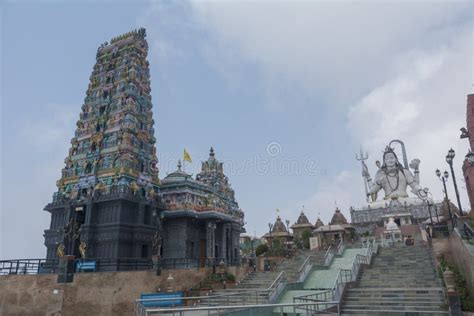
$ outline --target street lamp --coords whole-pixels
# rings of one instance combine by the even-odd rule
[[[460,216],[463,216],[462,208],[461,205],[460,198],[457,186],[455,175],[453,167],[453,160],[455,156],[455,151],[451,148],[448,152],[447,156],[446,157],[446,161],[449,165],[450,167],[453,180],[454,187],[456,195]]]
[[[445,194],[445,198],[448,209],[449,215],[452,225],[452,227],[454,227],[454,223],[453,220],[450,206],[449,201],[448,195],[446,187],[446,182],[449,176],[449,173],[446,171],[445,170],[442,177],[439,169],[437,169],[436,172],[437,177],[442,181]]]
[[[270,241],[269,239],[270,246],[271,251],[273,247],[272,235],[272,231],[273,225],[272,223],[268,223],[269,231]]]
[[[430,199],[428,195],[429,194],[431,193],[428,190],[428,188],[425,188],[424,191],[426,193],[427,197],[426,201],[427,203],[430,219],[431,225],[433,228],[433,222],[431,210],[431,206]]]

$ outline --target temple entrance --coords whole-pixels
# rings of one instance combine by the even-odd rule
[[[203,267],[205,266],[206,260],[206,241],[205,239],[201,239],[200,241],[199,256],[200,266]]]

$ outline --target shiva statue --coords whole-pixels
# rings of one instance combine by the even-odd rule
[[[383,200],[392,200],[396,199],[401,200],[409,199],[407,192],[407,186],[411,187],[412,191],[417,197],[423,201],[427,200],[427,189],[423,189],[419,183],[419,173],[418,169],[420,161],[419,159],[412,160],[410,167],[414,169],[415,173],[415,177],[408,168],[408,164],[406,161],[406,156],[403,143],[400,141],[394,141],[402,144],[405,166],[400,163],[394,149],[389,146],[387,146],[383,154],[383,163],[381,164],[377,160],[376,164],[379,168],[375,176],[374,182],[371,178],[367,167],[364,161],[362,161],[362,175],[366,180],[369,189],[367,194],[372,198],[372,202],[376,201],[378,192],[383,188],[385,195]]]

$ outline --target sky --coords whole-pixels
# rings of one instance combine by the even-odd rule
[[[456,152],[455,167],[463,208],[470,209],[461,170],[463,157],[468,151],[468,142],[459,138],[459,128],[466,125],[466,96],[473,92],[473,11],[473,2],[341,1],[221,1],[217,2],[159,1],[82,2],[74,1],[3,1],[0,5],[0,93],[1,97],[0,160],[0,258],[45,258],[43,231],[49,227],[50,216],[43,209],[52,199],[75,129],[99,45],[118,35],[140,27],[147,28],[154,121],[161,178],[175,169],[185,147],[194,161],[185,170],[196,175],[213,145],[217,159],[222,161],[244,215],[248,234],[263,235],[278,214],[293,223],[303,208],[312,223],[319,216],[327,224],[337,206],[350,220],[349,207],[361,207],[365,199],[360,164],[355,158],[361,147],[369,154],[368,164],[371,175],[376,174],[375,160],[380,160],[385,147],[393,138],[405,141],[409,160],[419,157],[421,186],[430,188],[435,200],[442,200],[442,186],[434,171],[448,169],[444,157],[451,146]],[[448,181],[448,194],[454,199],[453,184]]]

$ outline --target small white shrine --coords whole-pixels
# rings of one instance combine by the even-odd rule
[[[401,243],[403,240],[402,232],[398,226],[395,222],[393,217],[389,218],[388,222],[385,226],[385,228],[381,235],[382,245],[383,246],[394,246],[396,242],[397,243]]]

